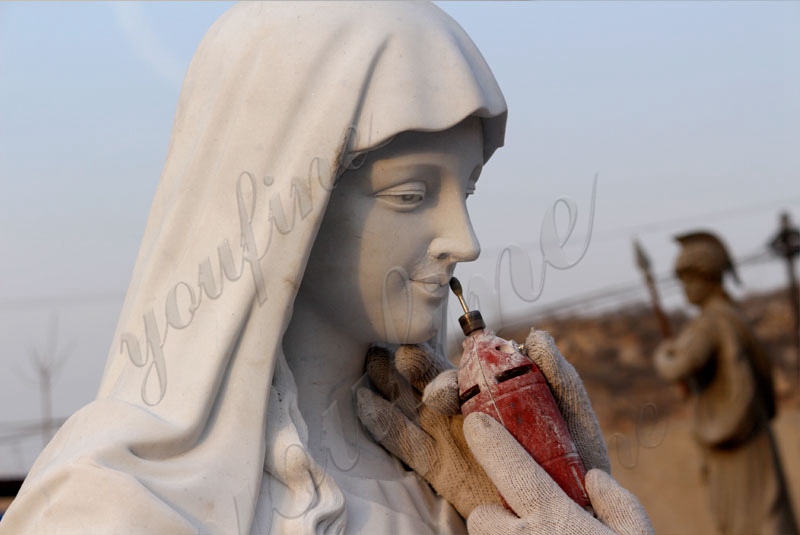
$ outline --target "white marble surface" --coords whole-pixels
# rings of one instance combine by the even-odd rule
[[[433,334],[443,294],[438,288],[454,263],[478,254],[463,200],[476,171],[504,140],[506,104],[487,65],[466,34],[434,5],[415,3],[268,3],[243,3],[230,9],[209,31],[197,51],[183,85],[166,162],[152,207],[97,399],[70,418],[36,462],[20,494],[0,525],[0,533],[97,533],[210,533],[307,532],[319,527],[342,532],[348,525],[393,526],[408,507],[365,518],[375,506],[355,506],[353,482],[340,485],[315,442],[320,435],[321,414],[357,380],[368,342],[414,340]],[[416,522],[436,522],[431,531],[449,530],[457,519],[435,496],[411,500],[419,510]],[[368,458],[363,475],[375,481],[398,475],[396,462],[371,443],[359,444]],[[398,164],[417,171],[372,193],[383,166]],[[302,504],[304,496],[313,505],[275,522],[275,512],[286,503]],[[351,167],[352,183],[332,189],[341,165]],[[340,262],[354,262],[355,274],[327,275]],[[393,279],[395,264],[422,281]],[[409,286],[414,298],[404,312],[397,302]],[[377,147],[372,162],[352,158]],[[384,297],[381,278],[398,286]],[[325,391],[315,386],[320,376],[329,381]],[[325,215],[332,188],[331,216]]]

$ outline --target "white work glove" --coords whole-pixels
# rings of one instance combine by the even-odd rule
[[[458,410],[457,386],[454,397],[452,388],[456,383],[456,371],[444,357],[436,354],[428,345],[400,346],[393,358],[387,349],[377,346],[368,353],[366,366],[369,379],[381,394],[380,396],[366,388],[360,388],[357,392],[358,415],[363,425],[376,441],[420,475],[466,519],[478,504],[501,503],[496,489],[467,447],[463,432],[463,417]],[[434,397],[422,403],[422,393],[435,377],[442,387],[433,389]]]
[[[467,519],[470,533],[566,533],[580,535],[591,533],[653,533],[648,517],[636,498],[620,487],[608,474],[610,467],[602,434],[583,385],[574,368],[563,358],[548,333],[531,329],[524,350],[541,370],[547,380],[587,470],[586,488],[600,522],[573,502],[500,424],[483,415],[471,415],[465,430],[461,430],[458,403],[457,371],[443,358],[428,350],[399,350],[393,366],[385,349],[368,355],[368,375],[387,399],[394,400],[394,405],[363,388],[358,393],[359,417],[378,442],[420,474]],[[413,422],[425,422],[430,437],[443,444],[463,444],[465,431],[470,435],[469,446],[486,470],[482,470],[470,453],[458,447],[450,451],[433,449]],[[490,499],[485,499],[487,472],[519,516],[500,506],[479,504],[495,504],[499,502],[493,484]],[[435,474],[431,474],[430,462],[441,456],[460,455],[462,460],[439,466]],[[525,459],[524,463],[502,461],[515,458]],[[481,489],[474,498],[469,495],[473,488]],[[459,477],[465,491],[459,493]],[[425,392],[420,405],[419,391]]]
[[[586,473],[585,487],[597,519],[572,500],[497,421],[482,413],[472,413],[465,420],[464,425],[467,442],[477,458],[514,512],[500,505],[481,505],[475,508],[468,518],[468,530],[471,535],[495,534],[514,535],[549,535],[558,534],[581,535],[634,535],[655,533],[643,507],[633,495],[619,485],[608,473],[594,467]]]
[[[525,351],[545,376],[587,470],[586,490],[597,518],[588,513],[570,498],[501,425],[489,416],[479,413],[470,414],[464,422],[464,432],[471,450],[514,512],[497,505],[482,505],[474,509],[467,521],[470,534],[568,534],[572,535],[617,534],[654,534],[648,517],[638,500],[609,476],[610,467],[601,430],[581,380],[574,368],[563,358],[549,334],[532,329],[525,343]]]
[[[525,343],[525,352],[542,372],[546,379],[575,444],[578,452],[587,470],[598,468],[610,474],[610,463],[608,459],[605,441],[598,421],[592,408],[591,403],[582,382],[575,369],[561,354],[548,332],[531,329]]]

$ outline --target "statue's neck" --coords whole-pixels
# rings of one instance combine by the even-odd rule
[[[396,477],[396,464],[385,450],[366,435],[357,418],[354,387],[363,382],[365,358],[369,345],[338,329],[313,307],[306,305],[298,298],[288,329],[283,338],[283,349],[298,390],[297,403],[308,429],[308,448],[315,460],[329,472],[346,472],[348,476],[378,479],[391,479]]]
[[[729,303],[733,301],[721,285],[714,288],[699,305],[701,309],[705,309],[713,303],[718,301],[723,300]]]

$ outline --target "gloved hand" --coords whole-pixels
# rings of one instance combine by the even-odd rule
[[[646,512],[636,498],[622,487],[609,475],[610,465],[600,427],[580,378],[574,368],[563,357],[548,333],[532,329],[525,343],[525,352],[543,372],[587,470],[586,489],[597,518],[593,517],[568,497],[552,479],[499,423],[487,415],[475,413],[466,418],[464,432],[471,450],[516,514],[496,505],[483,505],[476,508],[468,518],[468,528],[471,534],[498,533],[521,534],[568,534],[572,535],[607,534],[654,534]]]
[[[514,509],[527,518],[520,518],[501,507],[478,507],[473,515],[468,515],[477,503],[492,504],[496,499],[469,500],[468,496],[456,497],[440,489],[434,481],[454,481],[447,471],[454,468],[462,471],[457,476],[480,488],[486,488],[481,482],[486,474],[470,455],[464,456],[472,462],[444,466],[433,476],[424,476],[432,459],[440,455],[421,445],[428,443],[413,422],[427,420],[422,414],[444,416],[458,411],[457,371],[442,358],[429,351],[397,351],[394,371],[386,350],[378,359],[374,353],[368,357],[368,375],[384,396],[395,401],[393,405],[366,390],[359,392],[359,415],[365,426],[381,444],[424,477],[469,520],[470,531],[524,533],[528,522],[545,522],[542,533],[613,533],[608,528],[618,529],[622,533],[653,533],[648,518],[638,501],[606,474],[610,469],[604,440],[584,387],[574,368],[564,359],[547,333],[532,329],[525,344],[525,351],[543,372],[587,469],[587,491],[599,518],[606,523],[607,529],[567,497],[545,471],[536,464],[501,425],[486,417],[502,434],[477,430],[467,425],[475,455],[486,463],[485,467],[501,491],[509,493],[508,501],[513,507],[518,494],[529,497]],[[493,454],[502,451],[497,459],[514,451],[527,461],[513,464],[492,461]],[[441,439],[449,433],[457,435],[465,432],[452,425],[435,426],[439,432],[430,434]],[[561,517],[571,518],[576,515],[575,526],[559,521]],[[459,416],[450,416],[450,422],[459,422]],[[418,401],[420,391],[424,392],[421,406]],[[442,442],[447,443],[454,440],[445,438]]]
[[[392,360],[389,351],[381,347],[373,347],[368,354],[366,366],[369,379],[383,397],[377,395],[365,387],[357,391],[358,414],[362,423],[376,441],[420,475],[466,519],[478,504],[501,503],[496,489],[475,459],[467,446],[462,427],[463,419],[458,409],[456,371],[443,356],[437,355],[428,345],[400,346]],[[428,385],[432,394],[422,402],[422,394]]]
[[[548,332],[531,329],[525,343],[525,352],[541,370],[546,379],[587,471],[595,467],[610,474],[610,465],[605,442],[598,422],[582,382],[575,369],[561,354]]]
[[[498,505],[481,505],[475,508],[468,518],[468,530],[471,535],[492,534],[543,535],[559,534],[580,535],[626,535],[655,533],[644,509],[635,497],[620,486],[608,473],[596,468],[589,470],[586,476],[585,487],[597,518],[595,518],[567,496],[546,472],[532,459],[503,426],[487,415],[473,412],[464,421],[465,436],[471,449],[514,512]]]
[[[548,332],[531,329],[523,350],[541,370],[546,379],[587,470],[595,467],[610,473],[610,463],[608,459],[606,446],[600,427],[582,382],[575,369],[561,354]],[[427,372],[427,376],[416,385],[423,390],[422,401],[427,407],[443,414],[454,415],[460,414],[458,398],[457,370],[442,357],[437,357],[431,352],[406,351],[402,348],[398,351],[395,364],[404,377],[420,377]],[[439,375],[430,378],[439,369]],[[429,359],[440,359],[435,362]]]

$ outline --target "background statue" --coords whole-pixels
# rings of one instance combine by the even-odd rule
[[[797,530],[774,438],[769,425],[776,412],[770,358],[762,349],[746,319],[723,287],[723,277],[726,273],[738,280],[733,264],[725,246],[717,236],[708,232],[693,232],[676,237],[682,248],[676,262],[675,271],[683,286],[687,300],[700,308],[700,312],[675,339],[664,342],[657,351],[655,363],[659,372],[665,379],[688,382],[694,411],[693,434],[703,453],[712,511],[717,528],[722,534],[794,534]]]
[[[608,466],[602,437],[580,381],[554,347],[540,346],[558,396],[590,433],[576,438],[598,459],[586,481],[599,521],[572,503],[531,460],[514,462],[516,442],[490,421],[473,420],[468,438],[479,450],[485,473],[469,452],[459,418],[442,415],[436,443],[459,441],[462,464],[446,464],[445,477],[437,478],[409,457],[419,476],[364,433],[357,422],[353,392],[364,373],[365,356],[371,343],[419,344],[441,335],[449,279],[457,262],[473,260],[480,252],[465,205],[484,163],[503,142],[507,107],[490,69],[462,29],[435,6],[422,3],[265,3],[237,4],[212,26],[197,50],[184,81],[166,161],[96,400],[71,417],[38,459],[0,527],[2,533],[299,533],[322,532],[411,533],[465,532],[464,518],[485,506],[475,529],[499,529],[493,518],[534,526],[536,513],[564,529],[582,533],[610,527],[629,533],[650,529],[640,504],[600,469]],[[447,503],[443,481],[470,489],[469,502]],[[500,501],[489,475],[504,491],[518,515],[484,505]],[[419,362],[425,371],[445,369],[440,358],[426,351]],[[403,407],[420,419],[426,406]]]

